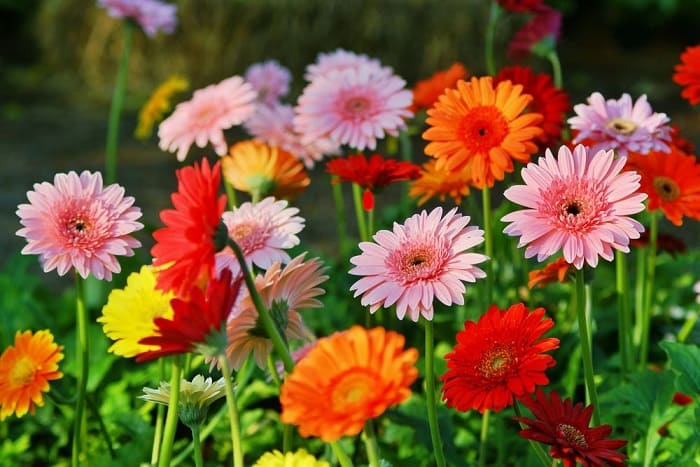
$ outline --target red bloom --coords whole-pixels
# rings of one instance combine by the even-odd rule
[[[172,320],[160,317],[154,319],[157,334],[140,340],[139,344],[159,346],[160,349],[141,353],[136,358],[137,362],[148,361],[162,356],[186,353],[196,351],[206,356],[224,355],[227,341],[226,323],[240,290],[242,279],[239,275],[232,284],[232,272],[228,269],[224,269],[219,278],[212,278],[207,282],[206,293],[196,286],[192,286],[187,295],[189,299],[175,298],[170,301],[173,311]]]
[[[465,328],[457,334],[457,343],[452,352],[446,355],[448,371],[442,376],[444,399],[449,407],[454,407],[459,411],[466,411],[471,409],[499,411],[513,404],[513,396],[519,397],[534,392],[536,386],[550,383],[544,371],[555,365],[554,358],[543,353],[558,348],[560,339],[540,337],[554,326],[551,318],[544,318],[545,309],[538,308],[531,312],[521,303],[512,306],[506,310],[500,310],[494,305],[475,323],[471,321],[465,322]]]
[[[501,70],[494,80],[494,85],[505,80],[509,80],[514,84],[519,84],[523,86],[523,92],[532,95],[533,99],[527,107],[526,111],[542,114],[544,119],[540,124],[544,132],[537,137],[538,145],[542,153],[545,149],[554,145],[561,140],[561,135],[565,114],[570,111],[571,107],[568,95],[553,85],[551,77],[545,73],[535,74],[530,67],[512,66]]]
[[[522,13],[527,12],[533,12],[542,6],[542,0],[498,0],[499,5],[506,10],[513,12],[518,12]]]
[[[670,124],[671,130],[671,144],[675,146],[682,151],[688,154],[694,154],[695,152],[694,144],[680,134],[680,130],[678,126],[674,124]]]
[[[685,406],[691,404],[693,401],[692,397],[680,392],[676,392],[673,396],[672,401],[673,403],[678,405],[681,406]]]
[[[221,174],[219,161],[212,168],[204,158],[200,165],[188,166],[177,170],[178,191],[172,194],[171,198],[175,209],[168,209],[161,212],[160,217],[165,226],[155,231],[153,235],[156,241],[150,252],[154,258],[153,264],[159,269],[157,280],[157,288],[166,291],[173,291],[179,297],[192,286],[205,284],[213,274],[215,248],[214,237],[226,204],[226,195],[219,195]]]
[[[466,79],[469,74],[468,70],[461,63],[456,62],[447,69],[435,72],[430,78],[423,80],[417,82],[413,90],[413,101],[412,110],[416,112],[421,109],[427,109],[433,106],[443,92],[448,88],[453,88],[459,80]]]
[[[556,43],[559,37],[561,28],[562,16],[560,12],[546,5],[542,5],[533,10],[534,15],[522,28],[515,33],[508,46],[508,57],[514,60],[520,60],[527,59],[533,51],[533,47],[546,40]]]
[[[531,411],[536,420],[520,417],[514,419],[530,427],[519,432],[521,437],[550,445],[549,453],[552,458],[561,459],[565,467],[576,467],[578,461],[583,467],[589,467],[610,465],[623,466],[626,455],[615,450],[627,445],[627,441],[615,439],[606,439],[612,431],[611,425],[601,425],[597,427],[589,427],[590,421],[594,407],[590,405],[584,408],[582,403],[573,404],[570,398],[562,402],[560,397],[555,391],[551,391],[549,400],[542,390],[538,389],[534,399],[528,397],[520,399]]]
[[[673,235],[659,232],[657,235],[657,253],[666,252],[675,258],[679,254],[685,254],[687,251],[687,247],[682,239]],[[645,231],[640,234],[640,238],[630,240],[630,246],[639,248],[649,246],[649,232]]]
[[[542,287],[555,281],[562,282],[560,283],[566,282],[569,271],[574,267],[562,257],[561,257],[544,266],[544,268],[531,271],[528,274],[528,288],[532,289],[534,286]]]
[[[680,57],[682,63],[675,66],[674,70],[673,81],[679,85],[684,87],[681,96],[689,101],[692,106],[700,102],[700,45],[696,45],[691,47],[687,47]]]

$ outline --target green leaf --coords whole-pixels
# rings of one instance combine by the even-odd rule
[[[662,342],[660,345],[668,355],[670,362],[670,368],[676,375],[676,389],[695,398],[700,397],[700,348],[695,345],[683,344],[671,342]]]

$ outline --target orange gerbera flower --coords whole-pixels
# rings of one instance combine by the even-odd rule
[[[327,442],[337,441],[343,436],[354,436],[362,430],[366,421],[380,416],[388,407],[401,403],[411,395],[410,385],[417,379],[418,372],[415,366],[418,355],[417,349],[404,350],[405,338],[399,334],[380,327],[368,330],[357,325],[348,330],[319,340],[316,345],[298,364],[282,385],[280,398],[282,407],[281,419],[283,423],[298,425],[300,434],[305,437],[316,436]]]
[[[470,173],[468,169],[464,168],[454,171],[448,171],[444,166],[442,170],[437,170],[437,161],[433,159],[423,164],[420,178],[410,183],[409,197],[418,198],[418,207],[434,197],[438,197],[443,203],[447,195],[453,199],[456,205],[460,204],[463,196],[469,195],[470,191],[469,185],[471,181]]]
[[[561,257],[546,265],[544,268],[535,270],[529,272],[528,288],[533,289],[535,286],[542,287],[555,281],[562,282],[562,283],[566,281],[568,273],[573,266],[562,257]]]
[[[418,81],[413,90],[413,100],[412,109],[414,113],[421,109],[427,109],[431,107],[437,102],[440,95],[448,88],[453,88],[459,80],[463,80],[469,75],[469,71],[460,62],[456,62],[447,69],[435,72],[430,78]]]
[[[636,171],[641,174],[640,190],[649,195],[647,208],[651,211],[661,209],[664,214],[673,224],[678,226],[682,225],[683,215],[700,220],[700,166],[697,162],[695,156],[686,154],[671,144],[671,152],[652,151],[646,155],[630,153],[628,157],[627,169]]]
[[[0,357],[0,422],[13,413],[20,418],[28,412],[33,414],[36,406],[43,406],[43,399],[42,392],[48,392],[50,388],[48,382],[60,378],[64,375],[58,370],[58,362],[63,359],[62,347],[54,343],[52,334],[47,330],[42,330],[33,335],[31,331],[16,332],[14,346],[8,347]]]
[[[222,158],[222,172],[226,181],[236,189],[249,193],[254,200],[259,200],[268,196],[273,196],[279,199],[288,199],[292,198],[305,189],[310,183],[310,179],[302,162],[286,150],[257,141],[249,140],[240,142],[230,147],[229,154]]]
[[[469,166],[473,180],[473,185],[479,188],[486,186],[492,187],[496,180],[503,180],[505,173],[514,171],[512,159],[525,163],[537,149],[534,139],[541,135],[543,130],[538,125],[542,120],[542,115],[537,113],[522,113],[532,100],[532,95],[522,93],[523,85],[513,85],[510,80],[503,81],[494,89],[491,77],[472,78],[470,82],[459,81],[456,89],[447,89],[433,108],[427,111],[429,116],[426,121],[430,127],[423,134],[423,138],[429,142],[425,148],[425,154],[437,158],[437,169],[453,171]]]

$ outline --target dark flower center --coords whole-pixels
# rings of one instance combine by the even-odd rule
[[[662,176],[654,177],[653,184],[654,188],[661,199],[668,202],[676,200],[680,195],[680,189],[677,183],[673,180],[667,177]]]
[[[572,202],[567,205],[565,209],[566,213],[575,216],[581,213],[581,206],[579,202]]]
[[[578,448],[587,448],[588,446],[586,439],[584,434],[575,427],[571,425],[567,424],[559,424],[557,427],[557,431],[559,435],[563,438],[571,445]]]

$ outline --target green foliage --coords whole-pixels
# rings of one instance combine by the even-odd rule
[[[671,342],[663,342],[659,345],[667,352],[670,362],[670,368],[676,375],[676,387],[679,391],[689,395],[696,399],[700,397],[700,348],[696,345],[690,345]]]

